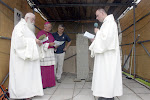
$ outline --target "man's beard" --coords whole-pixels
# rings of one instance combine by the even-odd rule
[[[32,24],[29,18],[27,21],[27,25],[30,30],[34,33],[35,33],[35,27],[33,22]]]

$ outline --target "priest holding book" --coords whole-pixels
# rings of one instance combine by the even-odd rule
[[[50,33],[52,26],[50,22],[46,22],[44,25],[44,29],[40,31],[37,35],[37,39],[44,40],[46,39],[44,38],[48,38],[48,40],[47,41],[43,41],[43,44],[45,57],[40,60],[41,70],[42,80],[43,88],[52,87],[56,85],[55,81],[54,68],[55,63],[54,48],[54,38],[52,34]]]
[[[32,13],[27,13],[25,16],[25,18],[22,18],[19,22],[14,28],[12,35],[11,42],[10,56],[9,71],[9,92],[10,98],[11,100],[22,99],[27,100],[25,99],[31,100],[28,98],[31,98],[35,96],[42,96],[44,95],[43,92],[41,76],[40,64],[40,60],[41,56],[40,51],[41,45],[40,40],[36,39],[36,37],[34,33],[35,31],[35,25],[34,27],[35,19],[35,15]]]

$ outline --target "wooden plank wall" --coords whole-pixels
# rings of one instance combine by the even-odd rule
[[[59,24],[64,24],[65,28],[65,33],[70,37],[72,42],[71,45],[66,52],[65,57],[65,59],[75,54],[76,54],[76,34],[81,33],[79,34],[86,32],[84,31],[93,32],[94,26],[93,27],[94,23],[95,22],[83,22],[85,23],[81,22],[83,23],[77,22],[54,22],[52,23],[53,25],[52,33],[57,31],[57,30]],[[64,61],[64,67],[63,65],[64,72],[75,73],[76,73],[76,56],[73,57]],[[93,70],[93,60],[90,56],[90,52],[89,55],[89,67],[90,71]],[[90,44],[92,42],[89,42],[89,46]]]
[[[53,27],[52,32],[56,32],[59,24],[64,24],[65,26],[65,32],[68,33],[69,37],[71,38],[72,42],[71,46],[73,46],[68,50],[71,50],[66,53],[66,58],[72,56],[72,54],[74,54],[76,50],[76,34],[78,33],[82,33],[86,31],[93,32],[94,26],[93,27],[94,22],[52,22]],[[0,36],[8,37],[11,38],[11,36],[14,26],[14,13],[13,11],[9,9],[1,3],[0,4]],[[7,74],[9,69],[9,60],[10,46],[11,40],[1,39],[0,40],[0,84],[4,78]],[[31,8],[29,6],[26,0],[1,0],[12,8],[14,9],[15,8],[22,12],[24,16],[27,12],[33,12]],[[67,72],[75,73],[76,68],[75,55],[75,57],[74,57],[70,59],[65,61],[64,66],[64,71]],[[41,17],[39,14],[35,13],[36,17],[36,20],[35,25],[39,27],[41,29],[43,29],[43,26],[45,22]],[[6,88],[8,85],[8,78],[5,84]],[[36,35],[39,31],[40,30],[36,29],[36,33],[35,33]],[[90,67],[90,69],[93,69],[93,63]],[[75,50],[72,50],[73,48]]]
[[[1,3],[0,4],[0,36],[8,37],[11,38],[11,36],[14,26],[14,13],[13,11],[9,9]],[[9,60],[10,46],[11,40],[1,39],[0,40],[0,84],[4,78],[7,74],[9,69]],[[30,9],[29,5],[28,5],[26,0],[1,0],[12,8],[14,9],[15,8],[22,12],[24,16],[27,12],[33,12],[32,9]],[[39,20],[36,20],[35,25],[42,29],[43,27],[43,25],[45,21],[41,18],[39,14],[35,13],[36,16],[37,17],[35,18]],[[5,84],[6,88],[8,84],[8,83],[8,78]],[[40,30],[36,29],[36,33]]]
[[[52,32],[53,33],[57,31],[58,27],[59,24],[63,24],[65,27],[65,31],[64,32],[70,37],[72,41],[71,46],[76,46],[76,34],[81,33],[79,34],[86,32],[84,31],[94,32],[94,22],[81,22],[83,23],[79,22],[52,22],[53,27]]]
[[[150,81],[150,68],[149,61],[150,63],[150,58],[147,54],[144,49],[140,44],[136,44],[136,74],[141,77],[145,79],[146,80]],[[143,19],[136,23],[136,38],[140,33],[139,41],[150,40],[150,14]],[[143,17],[145,15],[149,13],[150,11],[150,4],[149,0],[141,0],[141,1],[137,6],[135,10],[136,21]],[[133,10],[130,10],[120,21],[121,25],[121,29],[123,30],[129,26],[129,25],[133,24]],[[134,40],[133,26],[132,26],[122,34],[122,44],[132,43]],[[123,55],[128,55],[133,45],[125,45],[127,46],[122,46],[123,51]],[[143,43],[144,45],[150,53],[150,42],[145,42],[147,43]],[[134,71],[132,67],[132,75]],[[132,62],[132,66],[134,66],[133,63],[135,62]],[[126,71],[125,68],[124,70]],[[129,70],[128,71],[129,73]]]

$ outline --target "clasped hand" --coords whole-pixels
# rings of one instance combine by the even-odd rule
[[[40,46],[42,45],[41,41],[39,39],[35,39],[36,43]]]
[[[49,46],[54,46],[55,44],[56,43],[53,42],[49,43]]]

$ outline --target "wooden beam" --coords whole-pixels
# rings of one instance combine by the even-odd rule
[[[110,7],[111,6],[107,6],[105,7],[104,8],[106,12],[107,12]],[[113,3],[115,1],[113,0],[108,0],[107,3]]]
[[[87,3],[89,4],[85,3],[87,4],[49,4],[39,5],[35,5],[40,8],[54,7],[74,7],[87,6],[92,6],[90,7],[97,6],[130,6],[133,4],[123,3],[98,3],[100,4],[94,3]]]
[[[86,17],[90,19],[91,14],[92,10],[92,8],[93,7],[90,6],[86,7]],[[87,3],[92,3],[92,1],[91,0],[87,0]]]

